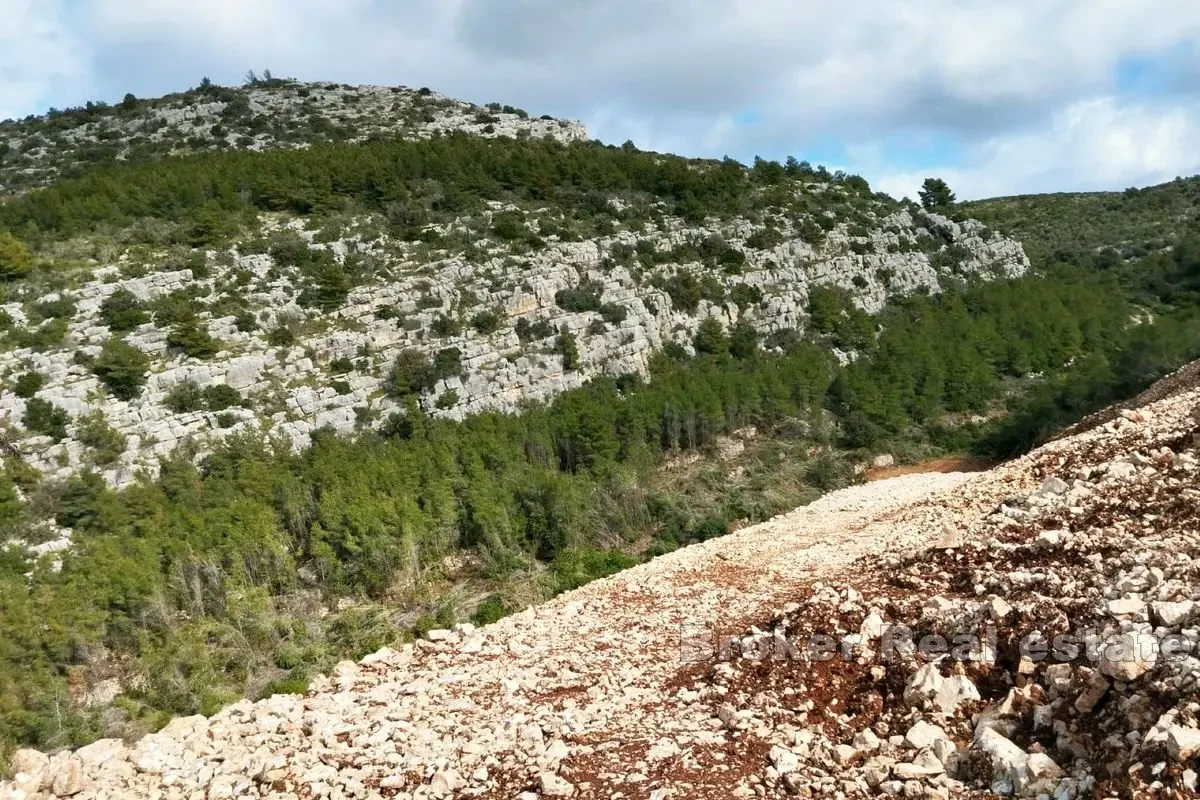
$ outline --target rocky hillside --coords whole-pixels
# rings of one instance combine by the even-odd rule
[[[167,156],[211,150],[305,147],[320,141],[358,142],[381,137],[423,138],[456,131],[487,137],[548,137],[567,142],[587,139],[583,124],[549,117],[532,118],[524,110],[493,102],[483,107],[449,98],[425,88],[356,86],[255,77],[242,87],[224,87],[205,82],[192,90],[145,101],[129,95],[119,104],[90,103],[83,107],[51,111],[44,116],[0,122],[0,194],[18,192],[71,177],[111,161],[152,162]]]
[[[472,240],[474,256],[395,240],[366,219],[352,220],[333,240],[327,231],[282,219],[262,230],[265,246],[193,251],[184,258],[185,269],[160,269],[172,253],[150,254],[155,273],[130,254],[118,255],[71,289],[0,305],[15,328],[25,328],[33,339],[49,326],[63,326],[58,342],[18,341],[0,356],[0,370],[13,378],[0,392],[0,420],[8,421],[12,444],[32,466],[54,477],[97,467],[114,486],[127,483],[187,439],[198,443],[262,427],[300,447],[318,427],[346,433],[380,422],[402,407],[394,364],[401,353],[434,372],[416,391],[428,414],[456,418],[488,409],[511,411],[581,385],[596,375],[646,374],[650,356],[672,342],[691,350],[700,322],[714,318],[726,329],[749,323],[763,335],[805,327],[810,295],[817,288],[842,290],[867,312],[880,311],[889,294],[938,289],[945,278],[1021,276],[1027,265],[1018,243],[998,237],[983,238],[980,226],[878,205],[876,226],[855,232],[839,222],[820,245],[806,243],[787,219],[770,225],[745,218],[698,224],[665,215],[654,230],[622,231],[573,242],[550,233],[538,247],[516,252],[495,230],[519,210],[500,205],[438,229],[438,235]],[[305,301],[306,267],[317,258],[341,267],[368,261],[374,274],[350,290],[343,303],[315,307]],[[124,344],[147,357],[145,386],[135,397],[122,397],[105,388],[102,369],[111,335],[124,330]],[[65,431],[46,430],[30,413],[30,400],[47,402],[68,416]],[[104,426],[127,442],[120,452],[99,454],[88,443],[88,426]],[[518,217],[521,236],[543,233],[556,215],[544,208]],[[172,308],[186,306],[198,344],[182,341]],[[953,263],[938,263],[938,252],[959,253]],[[562,350],[565,337],[573,338],[575,350],[568,358]]]
[[[1200,745],[1195,657],[1197,604],[1200,396],[1194,370],[1109,419],[985,474],[909,475],[836,493],[790,515],[660,558],[487,627],[431,631],[424,641],[340,665],[306,694],[239,703],[210,718],[186,717],[132,745],[105,739],[73,753],[17,752],[15,780],[0,787],[0,798],[205,797],[425,798],[875,796],[1195,796]]]
[[[430,416],[457,419],[486,410],[512,411],[580,386],[596,376],[646,375],[651,354],[673,347],[690,354],[727,333],[746,330],[775,350],[812,330],[814,316],[833,321],[882,310],[889,298],[1025,274],[1029,266],[1021,245],[971,220],[957,222],[871,192],[864,180],[799,163],[694,161],[583,142],[579,127],[500,108],[482,110],[421,91],[315,85],[272,80],[237,90],[208,86],[165,98],[73,112],[9,125],[6,164],[13,187],[66,176],[97,159],[84,143],[98,141],[131,163],[85,168],[80,178],[21,195],[0,206],[0,235],[0,270],[8,274],[0,365],[0,417],[11,450],[42,474],[60,479],[90,468],[120,487],[186,441],[202,454],[213,440],[258,430],[296,448],[322,427],[344,433],[380,427],[413,400]],[[323,145],[314,118],[344,134],[340,143]],[[859,346],[846,335],[829,342],[848,361]],[[140,162],[189,149],[205,152],[148,166]],[[212,152],[217,142],[266,152]]]

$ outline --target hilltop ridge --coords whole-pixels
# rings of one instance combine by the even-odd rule
[[[206,80],[192,90],[144,100],[128,94],[123,102],[110,105],[98,103],[0,123],[0,194],[22,191],[84,174],[88,170],[112,161],[143,163],[174,155],[215,150],[305,147],[317,141],[361,142],[380,137],[426,138],[456,131],[483,137],[544,137],[566,142],[587,140],[587,131],[580,122],[530,116],[525,110],[497,103],[480,106],[448,97],[426,88],[364,86],[274,78],[254,79],[241,87],[218,86]]]

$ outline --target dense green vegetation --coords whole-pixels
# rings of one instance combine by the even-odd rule
[[[1098,267],[1111,266],[1122,259],[1141,257],[1171,245],[1175,240],[1200,226],[1200,176],[1145,188],[1131,188],[1123,192],[1066,193],[998,198],[959,204],[957,209],[962,215],[978,219],[1022,241],[1034,263],[1075,262],[1094,258]]]
[[[0,206],[0,225],[33,244],[106,226],[124,226],[149,218],[175,223],[178,238],[194,246],[223,242],[236,232],[245,215],[263,211],[287,211],[303,215],[329,213],[352,207],[387,212],[398,234],[419,239],[427,223],[482,207],[483,202],[499,199],[557,204],[587,218],[620,216],[609,200],[639,201],[639,215],[645,202],[665,202],[666,210],[692,220],[774,206],[811,213],[837,212],[842,220],[854,223],[871,203],[894,209],[898,204],[883,195],[874,195],[861,177],[830,174],[791,159],[785,165],[761,160],[748,169],[734,161],[699,161],[589,143],[565,145],[549,140],[486,140],[457,134],[430,140],[374,142],[362,145],[318,144],[303,150],[215,153],[168,159],[153,165],[100,167],[81,178],[29,193]],[[839,183],[845,191],[796,196],[796,181],[818,179]]]

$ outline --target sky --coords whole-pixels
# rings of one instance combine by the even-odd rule
[[[783,159],[789,156],[860,174],[893,196],[912,196],[927,175],[945,178],[962,199],[1032,192],[1119,189],[1200,173],[1200,0],[159,0],[0,0],[0,120],[96,100],[117,101],[127,92],[146,98],[195,86],[205,75],[220,84],[239,84],[248,68],[311,81],[422,86],[477,103],[496,101],[584,122],[595,139],[694,156]]]

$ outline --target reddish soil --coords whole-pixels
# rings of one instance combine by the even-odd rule
[[[948,456],[913,464],[871,469],[867,471],[865,479],[868,483],[904,475],[924,473],[980,472],[990,469],[995,466],[995,462],[980,458],[957,456]]]

